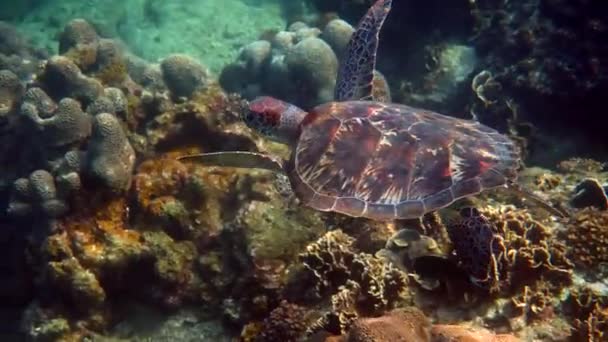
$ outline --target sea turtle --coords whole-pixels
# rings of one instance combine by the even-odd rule
[[[520,161],[518,149],[512,140],[496,131],[479,123],[446,116],[427,110],[375,101],[373,88],[375,61],[380,29],[391,8],[391,0],[377,0],[362,18],[350,40],[339,70],[335,91],[335,101],[317,106],[308,113],[295,106],[271,97],[261,97],[250,102],[248,112],[242,116],[248,126],[275,140],[289,144],[292,148],[292,156],[287,162],[266,154],[240,151],[207,153],[180,157],[180,160],[198,161],[208,166],[259,168],[286,173],[296,195],[302,203],[317,210],[338,212],[352,216],[383,220],[418,218],[429,212],[445,207],[460,198],[515,181]]]

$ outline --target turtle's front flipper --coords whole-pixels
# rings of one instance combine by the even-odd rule
[[[530,191],[525,189],[518,184],[510,181],[507,185],[508,190],[521,196],[524,198],[532,201],[536,204],[541,207],[548,212],[558,217],[565,218],[570,217],[569,213],[568,213],[561,209],[555,207],[550,204]]]
[[[348,44],[346,53],[341,62],[340,68],[337,78],[334,97],[336,101],[357,100],[375,100],[372,95],[372,90],[374,78],[374,73],[380,30],[390,10],[391,6],[392,0],[377,0],[360,21]]]
[[[283,163],[281,160],[269,155],[254,152],[240,151],[223,151],[221,152],[215,152],[182,156],[177,159],[181,161],[191,161],[203,164],[207,166],[237,167],[238,168],[257,168],[264,169],[276,172],[284,172]]]

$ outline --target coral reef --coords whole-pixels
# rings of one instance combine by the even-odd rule
[[[587,132],[587,141],[597,140],[602,134],[596,113],[591,109],[580,116],[572,116],[569,107],[578,105],[593,108],[602,101],[599,95],[606,89],[607,71],[597,62],[605,58],[606,52],[599,43],[608,35],[606,18],[607,8],[594,2],[569,3],[562,1],[529,1],[514,3],[501,3],[497,1],[477,2],[475,10],[477,24],[474,44],[483,58],[483,67],[493,75],[493,79],[501,86],[500,102],[506,100],[511,102],[511,107],[518,107],[519,120],[527,120],[539,128],[551,128],[555,131],[566,132],[575,130]],[[481,120],[491,120],[501,113],[501,103],[485,107],[477,106]],[[551,120],[547,121],[549,111]]]
[[[79,101],[85,106],[92,102],[103,93],[103,85],[97,80],[82,73],[78,66],[67,57],[63,56],[53,56],[47,61],[43,73],[39,76],[38,80],[45,85],[44,90],[53,98],[61,99],[64,98],[72,98]]]
[[[457,325],[434,325],[431,331],[432,341],[443,342],[479,342],[483,341],[494,342],[516,342],[521,340],[516,337],[508,334],[496,334],[479,329]]]
[[[522,185],[557,207],[571,213],[571,218],[556,218],[542,212],[535,203],[492,192],[458,202],[453,209],[388,224],[304,209],[275,190],[276,177],[264,170],[243,170],[180,162],[177,156],[226,150],[265,152],[288,158],[287,149],[259,137],[240,121],[247,101],[227,91],[238,91],[247,98],[268,93],[307,108],[332,99],[337,67],[353,29],[349,22],[369,1],[313,2],[327,10],[345,10],[338,14],[299,15],[284,31],[270,30],[240,49],[238,58],[217,79],[197,58],[172,54],[153,64],[135,55],[102,26],[80,19],[70,20],[57,36],[59,54],[38,63],[41,55],[8,25],[0,27],[0,74],[0,140],[2,147],[0,190],[2,204],[0,246],[11,254],[0,263],[6,278],[0,294],[18,305],[29,302],[20,325],[25,340],[104,340],[112,335],[129,340],[193,338],[223,339],[216,334],[240,334],[243,341],[291,341],[307,339],[334,341],[500,341],[535,340],[604,340],[607,318],[605,284],[607,258],[605,164],[585,159],[566,160],[554,171],[529,167],[521,179]],[[428,12],[413,14],[426,20],[387,22],[385,51],[402,51],[390,42],[415,42],[406,56],[418,56],[402,72],[388,55],[378,64],[398,91],[396,100],[473,113],[482,121],[497,120],[503,129],[525,129],[521,120],[532,107],[520,91],[551,97],[566,92],[568,71],[588,76],[588,69],[564,70],[562,61],[540,59],[555,48],[539,49],[547,41],[528,42],[528,53],[517,50],[490,64],[505,45],[520,47],[531,29],[493,47],[484,43],[497,29],[482,25],[476,29],[475,48],[464,44],[473,24],[453,35],[458,38],[446,43],[445,29],[460,20],[492,17],[510,38],[516,22],[531,23],[529,17],[496,17],[502,7],[521,14],[521,3],[463,1],[448,8],[479,10],[441,24],[438,36],[416,38],[433,19]],[[140,305],[162,317],[173,315],[160,331],[120,332],[134,318]],[[554,3],[526,2],[542,7],[538,24],[547,29],[547,19],[571,15]],[[572,87],[596,92],[605,78],[600,64],[596,78],[586,85],[576,80]],[[374,90],[379,97],[390,102],[387,80],[377,71]],[[404,8],[420,9],[410,1],[395,2],[396,16],[404,14]],[[225,326],[211,334],[203,323],[210,319]],[[582,55],[604,54],[593,43]],[[399,35],[409,25],[419,29]],[[402,79],[417,69],[410,83]],[[147,1],[147,12],[158,6]],[[534,60],[521,64],[532,53]],[[183,308],[194,307],[192,316]],[[234,33],[219,29],[227,37]]]

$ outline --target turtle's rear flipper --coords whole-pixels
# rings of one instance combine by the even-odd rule
[[[177,158],[180,161],[190,161],[200,163],[206,166],[236,167],[237,168],[257,168],[264,169],[276,172],[284,172],[282,161],[272,156],[256,152],[238,151],[224,151],[220,152],[215,152],[182,156]]]
[[[554,215],[559,217],[566,218],[570,216],[569,213],[561,209],[555,207],[548,203],[543,199],[531,192],[523,188],[517,183],[509,182],[507,185],[507,189],[512,192],[521,196],[528,200],[530,200],[545,210]]]
[[[347,46],[346,53],[342,59],[337,77],[334,96],[336,101],[357,100],[378,100],[373,98],[374,71],[376,63],[376,57],[379,39],[379,33],[391,7],[392,0],[377,0],[360,21]]]

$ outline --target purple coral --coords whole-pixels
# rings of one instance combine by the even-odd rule
[[[86,171],[96,180],[115,191],[122,191],[128,189],[131,183],[132,173],[135,161],[135,153],[119,121],[114,115],[106,113],[102,113],[95,116],[93,126],[93,133],[89,145],[86,164]]]

